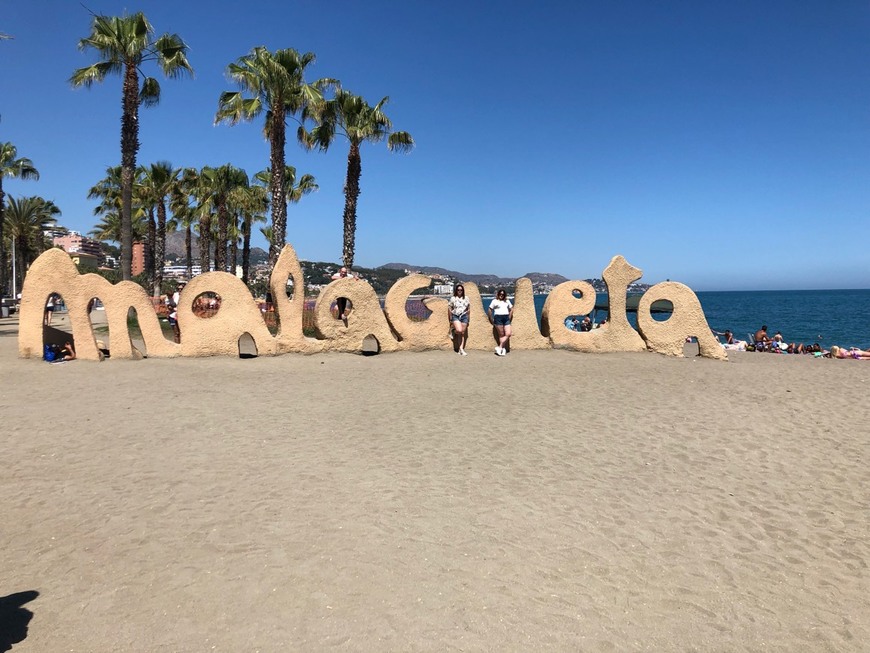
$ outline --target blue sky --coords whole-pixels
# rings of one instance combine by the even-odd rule
[[[195,79],[161,80],[162,102],[141,112],[139,163],[167,160],[178,166],[235,164],[252,174],[268,165],[261,121],[232,127],[212,124],[220,92],[235,89],[225,76],[226,66],[258,45],[315,52],[311,77],[334,77],[372,103],[389,94],[388,113],[397,129],[410,131],[418,145],[410,154],[390,154],[384,145],[364,144],[356,264],[369,267],[396,261],[508,276],[551,271],[573,278],[597,277],[617,253],[644,271],[643,281],[678,280],[698,290],[822,288],[870,288],[870,3],[846,0],[793,1],[569,2],[265,1],[246,5],[224,0],[134,3],[91,0],[84,3],[96,13],[145,12],[158,33],[176,32],[189,44]],[[86,232],[96,223],[86,191],[119,161],[121,79],[115,77],[89,90],[73,90],[67,82],[73,70],[94,62],[95,53],[77,51],[77,41],[89,33],[90,14],[73,0],[0,0],[0,30],[15,37],[0,44],[0,141],[11,141],[42,173],[39,182],[5,181],[3,189],[13,196],[39,194],[58,203],[65,227]],[[338,142],[328,153],[307,153],[290,140],[286,161],[317,178],[321,190],[288,209],[288,239],[303,259],[339,261],[347,148]]]

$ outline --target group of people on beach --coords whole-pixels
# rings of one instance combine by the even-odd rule
[[[588,332],[598,325],[594,325],[589,315],[585,315],[582,320],[577,316],[572,316],[565,319],[565,325],[569,330],[581,332]]]
[[[850,358],[860,360],[870,359],[870,350],[863,350],[857,347],[843,348],[836,345],[832,346],[830,350],[823,349],[818,342],[811,344],[786,342],[779,330],[772,336],[768,335],[768,325],[763,325],[754,334],[752,343],[735,339],[732,332],[728,330],[721,332],[713,331],[714,335],[723,338],[722,345],[725,349],[734,349],[744,351],[752,351],[793,354],[808,354],[816,357],[839,358]]]
[[[499,289],[488,307],[487,314],[490,323],[495,327],[498,337],[498,343],[495,348],[495,355],[504,356],[508,353],[510,338],[512,334],[511,322],[513,315],[513,304],[507,297],[506,289]],[[463,284],[457,284],[454,288],[453,296],[448,300],[448,310],[453,329],[454,350],[461,356],[467,356],[466,348],[470,313],[470,301],[466,296]]]

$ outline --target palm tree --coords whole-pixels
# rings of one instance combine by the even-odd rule
[[[199,170],[190,169],[185,172],[186,184],[189,188],[190,197],[193,203],[191,209],[192,215],[191,226],[195,223],[198,234],[198,244],[201,273],[211,271],[211,243],[215,240],[214,236],[215,228],[214,220],[215,214],[215,205],[211,194],[210,183],[208,177],[212,169],[206,166]]]
[[[268,182],[264,185],[257,185],[262,183],[260,177],[262,173],[258,173],[254,176],[255,184],[247,187],[243,202],[239,203],[240,221],[240,229],[242,241],[242,280],[246,285],[249,281],[250,265],[250,256],[252,225],[256,222],[266,222],[265,214],[269,207],[269,198],[267,188]]]
[[[39,174],[29,158],[17,158],[17,149],[11,142],[0,143],[0,296],[7,291],[7,267],[4,232],[4,222],[5,194],[3,190],[3,178],[39,179]]]
[[[121,187],[122,171],[121,166],[114,166],[106,168],[106,176],[88,190],[88,199],[100,199],[99,204],[93,209],[93,215],[102,217],[102,222],[97,224],[90,234],[97,239],[103,241],[110,241],[120,243],[122,238],[122,191]],[[147,231],[147,225],[145,219],[146,212],[138,202],[133,208],[133,218],[131,226],[131,241],[143,239]],[[138,188],[140,184],[138,173],[134,181],[134,187]]]
[[[227,251],[230,211],[230,206],[238,189],[248,188],[249,182],[248,177],[245,171],[228,164],[216,168],[204,167],[201,172],[201,198],[206,200],[217,215],[217,236],[215,246],[215,270],[226,271],[227,267]]]
[[[142,180],[144,194],[156,208],[157,218],[154,237],[151,243],[151,250],[153,259],[152,296],[160,296],[162,285],[166,243],[167,217],[167,203],[178,181],[181,169],[172,167],[171,163],[164,161],[159,161],[143,169]]]
[[[145,77],[139,86],[139,70],[145,62],[156,61],[166,77],[174,78],[193,71],[187,59],[187,46],[177,34],[166,34],[154,39],[154,29],[142,12],[130,16],[114,17],[95,15],[91,25],[91,34],[79,41],[79,49],[95,48],[102,59],[91,66],[75,70],[69,82],[75,87],[84,86],[88,88],[95,82],[101,82],[110,74],[121,74],[123,81],[121,135],[121,249],[122,279],[131,279],[132,249],[132,208],[133,182],[136,166],[136,158],[139,147],[138,132],[140,104],[145,107],[156,105],[160,98],[160,86],[156,78]]]
[[[392,122],[382,111],[389,98],[385,97],[373,107],[361,97],[339,88],[334,99],[327,102],[320,115],[317,126],[308,134],[300,127],[300,139],[308,148],[317,147],[325,152],[339,134],[349,141],[349,149],[345,187],[345,204],[343,218],[343,264],[352,268],[355,254],[355,243],[357,204],[360,191],[361,164],[360,147],[363,142],[380,142],[386,138],[389,151],[406,152],[413,148],[414,141],[410,133],[392,131]]]
[[[227,75],[252,96],[246,99],[242,93],[228,91],[221,94],[214,123],[226,121],[233,125],[253,119],[266,111],[264,133],[270,144],[270,168],[277,172],[270,183],[273,239],[270,243],[269,264],[274,265],[286,239],[285,159],[286,121],[288,116],[295,117],[298,113],[300,125],[309,114],[315,115],[323,101],[322,91],[337,82],[325,78],[309,84],[304,81],[305,68],[315,61],[315,55],[309,52],[302,54],[291,48],[271,52],[261,45],[228,66]]]
[[[5,227],[10,239],[14,241],[16,252],[15,256],[17,268],[20,272],[21,285],[13,290],[13,296],[17,294],[23,286],[23,280],[28,266],[40,254],[48,248],[45,237],[44,232],[56,224],[55,216],[61,213],[59,208],[51,201],[35,196],[20,199],[10,198],[8,209],[5,214]]]
[[[305,174],[297,181],[297,169],[293,166],[286,166],[284,174],[284,194],[286,205],[299,203],[303,197],[320,189],[314,176],[309,174]],[[270,188],[272,184],[272,179],[271,168],[267,168],[254,174],[254,181],[258,184],[264,187]]]
[[[154,252],[156,241],[156,200],[149,191],[146,178],[147,170],[144,166],[137,166],[136,173],[138,183],[134,183],[134,207],[139,206],[146,219],[146,241],[148,246],[144,250],[144,272],[148,289],[153,288],[154,276]]]
[[[192,278],[192,268],[193,264],[192,251],[192,231],[196,218],[196,211],[191,202],[195,197],[194,193],[199,182],[199,171],[195,168],[190,167],[183,170],[173,189],[171,197],[171,209],[177,223],[185,228],[185,258],[187,269],[187,279]]]
[[[198,235],[198,243],[201,274],[210,271],[211,267],[212,217],[213,219],[212,209],[208,202],[206,201],[197,204],[194,210],[194,215],[196,219]]]

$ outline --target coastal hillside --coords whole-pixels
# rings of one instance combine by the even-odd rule
[[[169,260],[185,261],[185,232],[181,230],[172,232],[167,232],[166,237],[166,258]],[[268,260],[268,252],[262,248],[256,247],[251,247],[251,262],[253,266]],[[193,259],[198,263],[199,257],[198,237],[194,233],[191,245]]]
[[[417,271],[427,275],[439,275],[453,279],[459,279],[475,283],[479,286],[512,286],[517,278],[506,278],[490,274],[473,274],[432,266],[422,266],[404,263],[388,263],[376,269],[407,270]],[[561,275],[553,273],[545,273],[531,272],[520,276],[529,278],[533,284],[557,285],[569,279]]]

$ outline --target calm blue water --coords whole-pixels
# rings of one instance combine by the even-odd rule
[[[808,291],[754,291],[696,292],[711,329],[721,332],[729,328],[738,339],[744,340],[764,323],[771,335],[780,330],[787,342],[819,343],[828,348],[833,345],[870,348],[870,290],[812,290]],[[539,321],[546,295],[535,295],[535,304]],[[604,300],[607,296],[600,295],[598,300]],[[636,326],[635,321],[630,317],[632,324]]]
[[[870,347],[870,290],[815,290],[809,291],[703,292],[697,293],[708,322],[712,329],[720,332],[729,327],[739,339],[746,339],[749,332],[754,333],[763,324],[767,324],[770,335],[780,330],[787,342],[821,343],[826,349],[833,345]]]

